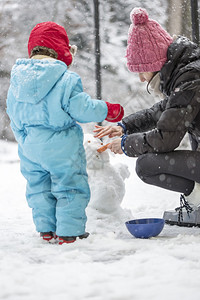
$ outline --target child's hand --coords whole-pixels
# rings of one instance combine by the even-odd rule
[[[107,113],[107,117],[105,119],[106,121],[114,123],[121,121],[121,119],[122,119],[124,115],[124,111],[123,107],[119,104],[115,104],[107,102],[105,102],[107,106],[108,111]]]
[[[121,139],[116,139],[114,140],[106,147],[116,154],[123,154],[123,152],[121,148]]]
[[[123,134],[123,128],[120,126],[103,126],[105,127],[96,125],[95,126],[96,129],[93,132],[97,133],[94,136],[94,137],[101,138],[105,136],[108,136],[110,138],[118,136],[122,136]]]

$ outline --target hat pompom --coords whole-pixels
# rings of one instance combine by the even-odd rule
[[[141,8],[135,8],[131,11],[130,16],[130,18],[133,24],[136,25],[141,24],[145,24],[148,20],[148,14],[146,10]]]

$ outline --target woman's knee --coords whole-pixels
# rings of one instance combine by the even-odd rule
[[[136,172],[138,176],[141,180],[146,181],[146,178],[150,176],[151,176],[152,166],[153,166],[152,162],[153,162],[152,158],[152,154],[150,153],[146,154],[144,154],[138,157],[137,161],[136,162]]]

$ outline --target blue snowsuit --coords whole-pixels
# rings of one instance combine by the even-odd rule
[[[11,121],[11,127],[18,143],[21,171],[27,181],[26,197],[29,205],[32,209],[34,223],[38,232],[55,232],[59,236],[77,236],[85,233],[86,216],[85,209],[90,198],[90,192],[86,168],[86,162],[85,153],[83,145],[83,133],[81,127],[76,122],[84,123],[91,122],[101,122],[106,118],[108,110],[105,102],[91,99],[89,95],[83,92],[82,84],[80,78],[76,73],[68,71],[67,66],[62,62],[58,60],[39,59],[18,59],[12,69],[10,85],[7,98],[7,112]]]

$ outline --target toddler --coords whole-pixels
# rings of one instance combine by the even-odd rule
[[[59,244],[74,242],[77,237],[86,238],[88,234],[85,230],[86,221],[87,217],[85,211],[90,198],[85,153],[83,145],[83,131],[78,123],[99,122],[106,120],[112,122],[117,122],[121,120],[124,114],[123,109],[120,105],[92,99],[83,89],[80,77],[75,73],[68,70],[75,54],[76,46],[70,46],[68,37],[65,28],[53,22],[44,22],[36,25],[31,32],[28,43],[28,50],[30,59],[18,59],[12,69],[9,89],[7,99],[7,112],[11,121],[11,127],[18,143],[21,171],[27,181],[26,196],[29,205],[32,209],[33,219],[37,230],[43,239],[48,241],[58,236]]]

